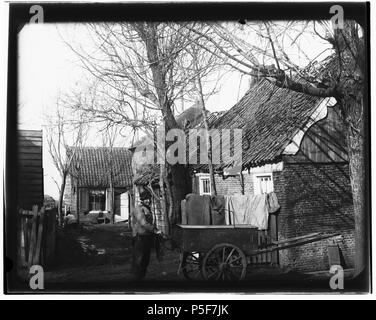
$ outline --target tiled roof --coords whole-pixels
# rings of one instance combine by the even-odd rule
[[[113,183],[114,187],[128,188],[132,186],[132,170],[131,166],[132,158],[132,152],[125,148],[116,147],[112,148],[102,147],[94,147],[74,148],[72,147],[67,150],[67,154],[75,153],[71,167],[71,173],[75,175],[77,163],[80,163],[79,171],[80,175],[79,183],[81,187],[110,187],[110,174],[112,168]]]

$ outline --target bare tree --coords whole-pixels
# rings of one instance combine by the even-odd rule
[[[346,138],[348,151],[355,220],[355,265],[356,273],[360,274],[365,268],[367,259],[367,219],[365,207],[365,163],[364,152],[365,128],[364,109],[367,104],[367,84],[365,42],[364,29],[357,21],[344,21],[344,28],[335,28],[327,21],[301,21],[297,22],[248,22],[243,26],[226,23],[213,23],[208,25],[216,36],[209,35],[198,29],[186,26],[191,31],[205,38],[216,47],[234,69],[257,78],[263,77],[280,87],[313,96],[322,97],[334,97],[341,111],[341,115],[346,128]],[[309,54],[315,51],[315,55]]]
[[[71,172],[73,160],[77,158],[77,152],[83,145],[86,139],[87,129],[81,118],[73,120],[73,118],[69,117],[67,110],[64,106],[60,97],[58,97],[56,105],[56,113],[48,116],[46,128],[47,134],[47,138],[48,150],[52,158],[54,164],[60,175],[61,181],[59,182],[54,179],[59,191],[58,210],[59,224],[62,224],[63,220],[63,201],[67,178],[69,173]],[[67,152],[69,147],[75,147],[70,150],[73,152]],[[78,167],[74,170],[78,173]]]
[[[105,155],[106,167],[107,171],[102,173],[107,176],[105,180],[107,180],[109,184],[110,200],[111,223],[115,223],[115,179],[116,175],[120,174],[119,170],[116,166],[114,156],[114,147],[116,138],[119,133],[119,127],[111,125],[111,123],[107,123],[109,124],[101,130],[102,134],[102,144],[105,149]]]
[[[209,61],[205,61],[205,59],[200,59],[200,55],[198,51],[199,51],[197,47],[191,47],[190,53],[195,61],[194,66],[196,73],[196,86],[198,98],[199,105],[201,106],[205,131],[206,146],[207,150],[208,158],[208,167],[210,179],[211,189],[211,195],[217,195],[213,165],[212,158],[212,144],[209,135],[209,128],[207,116],[207,111],[205,105],[205,95],[202,83],[202,79],[205,75],[200,73],[200,70],[203,70],[199,64],[211,65],[212,62],[210,58],[214,58],[215,62],[218,62],[217,56],[213,55],[209,56]],[[201,58],[204,56],[201,53]],[[218,64],[215,63],[214,66]]]
[[[201,65],[199,71],[195,65],[199,52],[193,57],[186,49],[193,45],[197,47],[193,38],[201,38],[207,42],[204,38],[195,34],[180,24],[139,22],[141,23],[121,23],[117,24],[105,23],[88,25],[89,32],[92,36],[95,49],[90,52],[86,49],[67,43],[77,54],[83,66],[96,80],[92,88],[96,95],[95,104],[80,105],[81,110],[87,114],[91,114],[95,121],[110,121],[116,124],[131,127],[133,131],[144,130],[153,136],[156,126],[162,126],[166,131],[179,127],[175,117],[178,102],[189,98],[190,94],[195,88],[198,71],[202,79],[209,75],[213,68],[211,64]],[[172,166],[161,164],[160,169],[161,201],[166,203],[162,207],[166,213],[166,221],[169,215],[171,220],[175,220],[178,209],[174,207],[174,203],[178,203],[181,197],[190,191],[189,177],[183,165],[179,164]],[[171,176],[174,189],[170,186],[169,176]],[[200,47],[196,51],[207,53]],[[203,41],[198,42],[203,47]],[[180,191],[175,193],[176,188]]]

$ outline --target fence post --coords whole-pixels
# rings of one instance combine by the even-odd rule
[[[56,210],[55,208],[53,209],[48,211],[45,216],[45,219],[47,219],[45,237],[45,262],[46,266],[50,266],[53,261],[55,253],[56,237],[56,233],[55,235],[56,229]]]
[[[23,267],[27,265],[26,256],[26,237],[27,233],[26,222],[23,216],[23,210],[19,208],[18,213],[18,217],[19,221],[18,228],[18,238],[19,244],[18,257],[19,261],[18,262],[20,267]]]
[[[31,220],[30,240],[29,246],[28,265],[29,269],[33,264],[33,260],[35,251],[37,236],[37,226],[38,210],[38,206],[36,205],[35,204],[32,208],[33,216]]]
[[[37,232],[36,245],[33,261],[33,265],[38,264],[40,264],[40,258],[42,239],[43,233],[43,229],[44,211],[44,207],[42,207],[39,213],[38,226],[37,230],[35,231]]]

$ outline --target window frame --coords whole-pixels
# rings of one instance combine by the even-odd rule
[[[88,208],[89,212],[94,211],[105,211],[106,209],[106,190],[104,189],[88,189]],[[101,201],[95,202],[97,201],[91,201],[92,193],[95,192],[102,195],[103,195],[103,205],[101,205],[100,204],[99,209],[95,209],[96,206],[94,204],[94,208],[92,207],[92,203],[97,204],[95,203],[101,204]],[[99,195],[96,195],[94,196],[99,198]]]
[[[274,188],[273,173],[271,172],[261,172],[259,173],[254,173],[253,176],[253,191],[254,195],[258,195],[266,193],[274,192]],[[268,192],[266,192],[262,193],[261,186],[261,180],[259,180],[263,177],[270,177],[271,190]]]
[[[211,190],[210,175],[208,174],[201,174],[198,176],[199,190],[199,194],[202,195],[211,195]],[[206,181],[207,179],[208,183],[209,192],[204,192],[204,181]]]

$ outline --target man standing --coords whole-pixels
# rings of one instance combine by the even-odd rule
[[[153,246],[155,233],[158,233],[158,229],[153,225],[153,216],[150,209],[150,204],[151,196],[149,192],[143,189],[140,193],[140,204],[136,205],[134,209],[132,210],[130,218],[130,223],[132,231],[133,241],[133,258],[132,271],[136,280],[140,280],[144,278],[150,258],[151,250]]]

